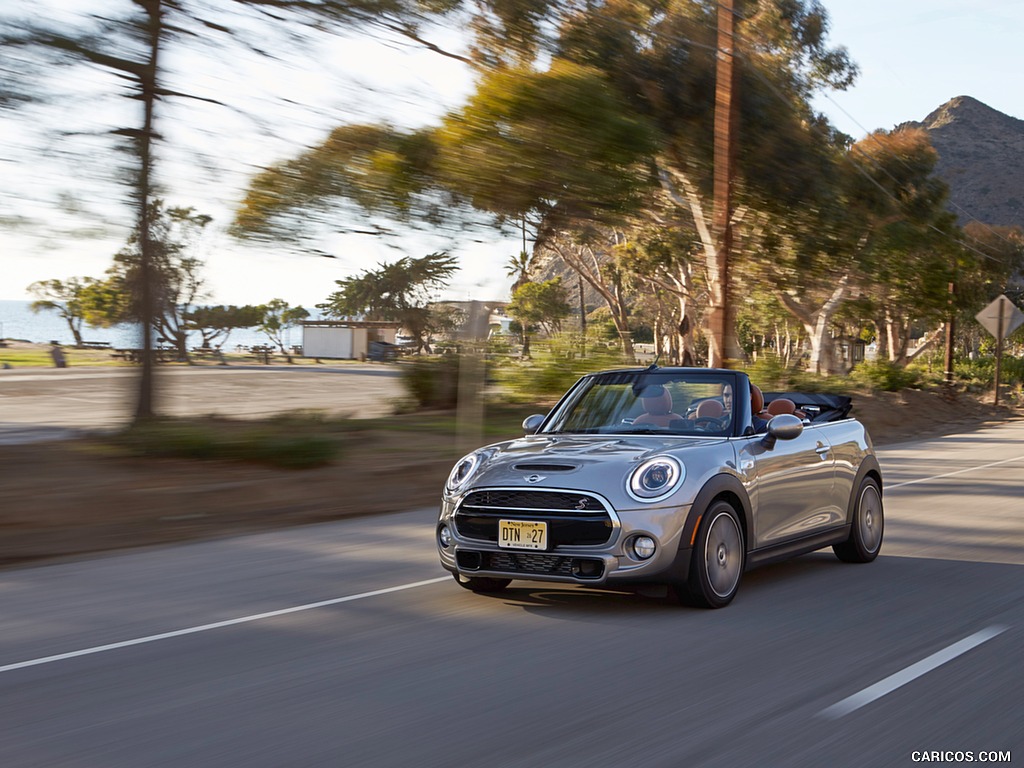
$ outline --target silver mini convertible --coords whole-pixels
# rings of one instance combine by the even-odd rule
[[[870,563],[880,551],[884,524],[881,473],[865,428],[849,416],[850,398],[834,395],[761,392],[741,371],[653,367],[599,372],[581,378],[546,416],[534,415],[524,420],[525,437],[480,448],[457,462],[445,485],[436,534],[441,563],[463,587],[480,593],[502,590],[514,579],[541,580],[620,589],[667,584],[683,602],[722,608],[734,598],[746,568],[831,546],[841,561]]]

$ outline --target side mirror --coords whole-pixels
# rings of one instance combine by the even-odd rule
[[[779,414],[771,419],[768,424],[768,433],[762,442],[769,450],[773,448],[777,440],[791,440],[801,436],[803,429],[803,423],[797,416],[790,414]]]
[[[534,414],[529,416],[522,422],[522,426],[526,434],[535,434],[543,423],[546,417],[541,414]]]

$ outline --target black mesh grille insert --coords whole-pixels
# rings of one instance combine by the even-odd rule
[[[483,552],[482,569],[507,573],[560,576],[597,579],[603,575],[603,563],[599,560],[581,560],[577,558],[548,554],[526,553],[497,553]],[[585,562],[588,567],[582,570],[578,565]],[[575,561],[577,568],[572,567]]]
[[[588,511],[604,512],[604,508],[596,498],[582,493],[536,490],[483,490],[470,493],[463,503],[462,507],[471,507],[561,510]]]

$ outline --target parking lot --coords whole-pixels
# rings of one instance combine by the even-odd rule
[[[368,419],[387,414],[403,393],[398,370],[395,366],[350,364],[333,366],[221,366],[157,369],[156,406],[159,413],[178,416],[216,415],[233,418],[258,418],[289,411],[309,410]],[[93,368],[39,369],[28,368],[0,371],[0,443],[65,436],[75,430],[108,430],[128,423],[134,410],[138,380],[137,370]]]

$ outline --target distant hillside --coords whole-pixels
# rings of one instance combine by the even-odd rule
[[[961,225],[974,218],[989,224],[1024,227],[1024,121],[1004,114],[969,96],[958,96],[935,110],[922,121],[903,124],[926,129],[939,156],[936,172],[950,187],[951,209],[958,215]]]

